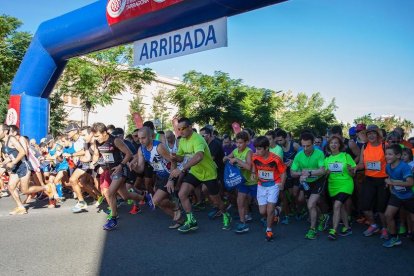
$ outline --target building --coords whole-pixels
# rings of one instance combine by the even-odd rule
[[[174,115],[177,114],[178,108],[170,103],[159,103],[159,98],[165,98],[168,91],[176,88],[182,82],[177,79],[157,75],[154,80],[149,84],[144,86],[139,95],[142,97],[142,103],[144,111],[141,115],[143,121],[152,120],[158,129],[166,129],[166,127],[170,126]],[[89,113],[89,126],[96,122],[101,122],[105,124],[112,124],[126,130],[128,129],[127,116],[129,113],[129,105],[134,96],[132,92],[128,90],[119,95],[114,98],[112,105],[98,107]],[[84,117],[83,111],[81,108],[81,99],[78,97],[64,96],[65,108],[68,113],[67,121],[73,121],[81,125]],[[158,115],[159,119],[154,114],[154,108],[163,109],[162,116]]]

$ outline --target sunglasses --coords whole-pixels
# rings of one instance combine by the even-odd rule
[[[132,135],[132,137],[138,138],[138,135]]]
[[[177,128],[178,131],[182,131],[188,128],[190,126],[183,126],[185,127]]]

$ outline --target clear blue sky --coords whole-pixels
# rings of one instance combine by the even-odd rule
[[[153,63],[148,66],[161,75],[181,78],[184,73],[192,69],[208,74],[218,70],[229,73],[232,78],[242,78],[246,84],[270,89],[306,93],[320,92],[327,101],[335,97],[338,108],[336,112],[337,118],[345,122],[351,122],[356,117],[371,113],[375,116],[393,114],[414,121],[414,1],[406,0],[353,0],[343,1],[321,0],[294,0],[229,18],[228,23],[228,47],[208,51],[174,59]],[[0,12],[17,17],[25,23],[20,29],[34,33],[41,22],[94,2],[93,0],[74,0],[70,1],[40,0],[34,1],[14,0],[3,2]]]

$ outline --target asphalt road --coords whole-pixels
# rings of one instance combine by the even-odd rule
[[[28,215],[12,216],[7,214],[14,206],[11,198],[0,198],[0,275],[191,275],[333,275],[373,275],[414,275],[414,242],[404,238],[402,246],[391,248],[383,248],[379,236],[366,238],[362,236],[363,226],[354,224],[352,236],[340,238],[335,242],[327,240],[327,233],[320,233],[317,240],[311,241],[303,239],[308,225],[303,221],[293,221],[288,225],[278,225],[275,231],[276,237],[274,242],[265,242],[264,233],[256,212],[248,234],[238,235],[230,231],[221,230],[221,219],[210,221],[207,217],[207,212],[195,213],[199,223],[199,228],[196,232],[185,234],[167,228],[171,221],[159,210],[153,212],[144,207],[143,213],[133,216],[128,214],[129,206],[122,206],[120,212],[119,228],[111,232],[102,231],[102,226],[105,222],[105,215],[97,212],[95,206],[89,206],[88,211],[80,214],[71,214],[70,209],[76,202],[71,198],[56,209],[48,209],[40,204],[30,207]]]

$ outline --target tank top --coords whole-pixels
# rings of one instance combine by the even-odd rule
[[[12,160],[16,159],[19,153],[17,149],[9,147],[10,136],[9,136],[4,146],[3,148],[2,146],[2,152],[6,155]],[[19,164],[21,162],[20,160]]]
[[[149,151],[145,146],[141,146],[141,150],[144,158],[146,162],[147,162],[153,167],[154,171],[158,176],[163,177],[169,177],[169,170],[167,166],[168,164],[167,160],[164,159],[159,153],[157,149],[159,144],[161,144],[162,143],[156,140],[153,140],[153,145],[151,149]]]
[[[384,150],[384,146],[382,143],[377,146],[373,146],[369,143],[367,143],[363,153],[363,157],[365,169],[365,175],[370,177],[377,178],[383,178],[387,177],[386,170],[386,163]]]
[[[289,161],[289,160],[293,160],[296,154],[296,152],[294,148],[293,142],[291,140],[290,142],[290,146],[288,151],[282,151],[284,152],[283,156],[283,160],[285,163]]]
[[[252,150],[248,147],[247,147],[241,152],[239,152],[239,150],[237,148],[233,150],[233,154],[235,158],[242,160],[244,162],[246,162],[248,152]],[[256,184],[254,180],[253,182],[251,179],[251,170],[247,170],[240,167],[242,175],[245,179],[246,180],[246,184],[244,185],[254,185]]]
[[[119,165],[122,161],[123,160],[121,152],[116,146],[114,142],[116,138],[110,134],[108,140],[100,144],[96,141],[95,141],[97,149],[99,150],[100,156],[99,161],[98,159],[98,164],[111,168],[113,168]]]
[[[170,148],[169,144],[167,141],[166,146],[167,148],[170,153],[176,153],[178,149],[177,142],[177,140],[175,140],[173,147]]]

